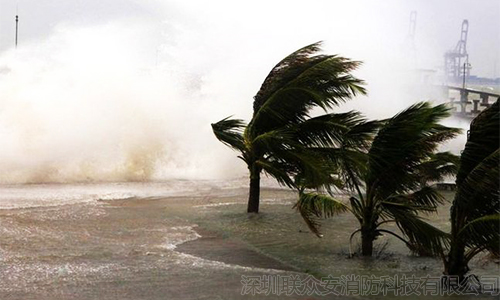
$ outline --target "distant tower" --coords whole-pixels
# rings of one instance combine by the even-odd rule
[[[416,26],[417,12],[415,11],[411,11],[410,18],[409,30],[408,34],[408,38],[412,40],[413,41],[415,36]]]
[[[460,39],[457,44],[454,50],[449,51],[445,53],[445,76],[450,80],[456,81],[460,79],[461,75],[469,77],[470,73],[470,67],[468,64],[468,55],[466,47],[467,46],[468,30],[469,25],[468,20],[463,20],[461,31]],[[466,62],[465,66],[463,66],[463,62]]]
[[[18,15],[16,15],[15,20],[16,24],[15,39],[15,46],[17,49],[18,39],[18,22],[19,20]]]
[[[410,19],[408,33],[406,39],[404,50],[408,61],[412,67],[416,68],[417,66],[417,53],[415,43],[416,21],[417,23],[417,12],[415,11],[411,11],[410,15]]]

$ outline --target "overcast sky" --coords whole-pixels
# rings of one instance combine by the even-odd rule
[[[179,35],[200,35],[199,44],[193,42],[192,46],[213,49],[219,44],[221,51],[231,51],[231,44],[240,51],[245,48],[233,44],[248,45],[258,43],[257,48],[286,49],[293,49],[293,45],[300,45],[320,39],[335,44],[337,40],[343,44],[340,50],[361,47],[373,48],[373,52],[379,51],[390,57],[395,45],[403,43],[408,29],[410,10],[418,11],[416,37],[415,41],[420,67],[437,68],[444,51],[453,48],[458,40],[462,19],[469,19],[470,27],[468,48],[474,74],[487,77],[500,76],[499,56],[500,42],[500,0],[482,0],[354,1],[287,1],[214,1],[92,0],[0,0],[0,51],[8,50],[14,43],[14,17],[17,11],[20,17],[20,44],[36,43],[50,38],[56,30],[66,27],[102,26],[117,21],[122,21],[121,25],[133,28],[149,22],[148,32],[144,32],[150,47],[154,48],[152,40],[156,40],[156,47],[186,39]],[[144,54],[156,56],[156,49],[150,49],[150,54],[145,49]],[[368,58],[367,50],[357,52]],[[291,47],[282,44],[285,39]],[[342,32],[351,37],[342,36]],[[177,40],[168,39],[175,36]],[[254,51],[252,46],[248,51]],[[155,27],[157,31],[151,32]]]
[[[467,18],[470,24],[468,45],[472,74],[484,77],[500,77],[500,0],[413,0],[287,1],[255,0],[249,1],[127,0],[0,0],[0,170],[0,182],[78,181],[93,180],[137,180],[174,178],[225,178],[244,175],[246,170],[235,154],[217,141],[212,134],[210,124],[231,115],[248,121],[252,113],[252,99],[271,68],[287,54],[310,43],[325,40],[324,52],[338,54],[364,62],[354,75],[367,81],[368,97],[360,97],[341,106],[338,110],[357,109],[371,118],[386,118],[418,101],[439,99],[410,91],[405,83],[414,83],[413,69],[436,69],[436,74],[442,69],[444,52],[454,48],[459,38],[462,21]],[[414,43],[408,40],[409,17],[412,10],[418,11]],[[19,47],[14,50],[15,14],[19,14]],[[457,153],[462,149],[465,136],[449,148]],[[466,128],[467,122],[452,125]]]

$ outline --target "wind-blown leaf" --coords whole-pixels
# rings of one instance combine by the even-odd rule
[[[498,256],[500,252],[499,246],[500,240],[500,225],[499,221],[500,209],[500,185],[499,180],[500,140],[500,115],[498,99],[493,105],[479,114],[471,123],[468,139],[460,158],[460,166],[456,178],[457,190],[451,209],[451,243],[449,252],[444,261],[447,274],[452,275],[464,276],[469,269],[467,264],[473,257],[482,251],[486,250]]]
[[[375,138],[369,152],[368,170],[365,178],[368,194],[373,194],[375,198],[383,199],[391,195],[411,190],[417,187],[419,183],[418,165],[433,154],[440,143],[457,135],[460,131],[455,128],[451,128],[440,125],[437,122],[448,116],[448,110],[443,104],[433,107],[424,102],[412,106],[386,121]]]
[[[218,122],[212,124],[212,128],[215,135],[221,142],[230,147],[236,150],[240,151],[244,151],[245,148],[242,134],[242,130],[245,126],[244,121],[237,119],[230,119],[230,116]]]
[[[313,55],[320,50],[320,43],[315,43],[293,53],[279,63],[269,74],[255,97],[253,118],[249,125],[249,132],[252,137],[267,131],[291,124],[295,124],[305,121],[309,116],[310,108],[317,107],[328,109],[350,99],[357,94],[364,94],[363,82],[348,73],[360,65],[358,63],[342,57],[331,55]]]
[[[419,214],[435,212],[438,205],[444,202],[443,196],[428,184],[434,181],[441,180],[444,176],[456,174],[458,158],[449,152],[436,153],[439,145],[458,134],[460,129],[443,126],[439,122],[450,114],[444,105],[432,106],[428,103],[417,103],[392,118],[381,121],[367,122],[356,114],[341,116],[349,119],[345,127],[334,125],[320,128],[312,120],[310,125],[304,127],[318,135],[319,144],[315,144],[315,150],[325,158],[332,170],[350,191],[357,193],[357,197],[350,197],[350,210],[358,220],[361,226],[362,238],[370,244],[381,232],[390,233],[406,243],[411,250],[422,255],[443,255],[444,249],[449,242],[449,235],[424,221]],[[299,211],[312,231],[319,235],[319,217],[316,209],[326,209],[319,206]],[[379,227],[388,222],[395,222],[405,237]],[[371,255],[371,247],[362,250],[364,255]]]
[[[444,247],[449,244],[449,235],[441,230],[422,220],[422,218],[415,214],[413,210],[404,208],[404,206],[388,205],[388,203],[384,203],[385,211],[395,220],[398,227],[409,239],[410,243],[413,247],[413,250],[419,253],[425,253],[431,255],[442,255]]]
[[[264,81],[258,93],[254,98],[254,111],[258,111],[263,104],[269,97],[269,96],[282,87],[292,79],[297,77],[303,70],[308,68],[309,65],[314,64],[328,57],[329,56],[318,56],[311,62],[311,56],[321,50],[321,42],[316,42],[316,43],[306,46],[292,53],[279,62],[270,72]]]
[[[280,184],[299,189],[310,188],[329,192],[331,186],[344,187],[343,176],[338,176],[339,166],[331,159],[332,155],[326,155],[318,149],[326,146],[333,147],[352,147],[352,151],[358,145],[366,146],[364,136],[370,127],[370,122],[365,121],[357,112],[338,114],[328,113],[322,116],[311,117],[311,111],[316,108],[327,110],[360,94],[365,94],[364,82],[350,74],[361,63],[340,56],[319,54],[321,43],[314,43],[298,50],[283,59],[272,69],[254,98],[254,110],[252,118],[246,127],[242,121],[227,118],[212,125],[214,133],[219,140],[228,146],[241,152],[240,156],[246,163],[250,173],[251,183],[248,212],[258,212],[260,174],[263,172],[275,178]]]
[[[477,165],[480,162],[499,148],[499,139],[500,129],[498,125],[499,123],[499,104],[497,100],[489,109],[485,110],[472,121],[470,128],[470,134],[464,150],[461,155],[460,169],[457,175],[457,185],[461,185],[468,175]]]
[[[449,152],[441,152],[430,155],[429,159],[419,164],[417,168],[417,172],[422,179],[421,182],[437,182],[443,180],[447,176],[451,176],[457,174],[460,158],[460,157],[453,154]]]
[[[411,208],[418,213],[419,210],[424,211],[435,211],[438,205],[443,204],[445,199],[436,189],[428,186],[423,186],[422,188],[412,193],[408,194],[399,194],[388,198],[382,203],[389,203],[391,202],[406,205]]]
[[[499,105],[497,100],[489,109],[484,111],[471,123],[470,134],[464,150],[461,156],[460,167],[457,177],[457,191],[452,208],[452,218],[458,219],[461,225],[483,216],[500,213],[500,199],[499,168],[500,152],[499,148],[500,120]]]
[[[468,220],[490,214],[496,212],[500,212],[500,203],[499,172],[500,149],[497,149],[475,167],[461,183],[455,197],[455,208],[463,212]]]
[[[500,255],[500,214],[495,214],[491,215],[488,215],[475,219],[464,226],[458,234],[461,237],[463,237],[469,247],[475,247],[479,248],[481,247],[497,255]]]
[[[347,211],[348,207],[340,201],[333,198],[329,196],[315,193],[301,193],[298,202],[294,206],[295,210],[299,211],[304,220],[312,232],[316,234],[318,237],[322,237],[319,231],[320,224],[318,221],[319,218],[328,218],[334,215]]]
[[[262,168],[267,174],[276,179],[277,182],[282,185],[287,186],[291,188],[295,187],[294,181],[291,177],[289,172],[287,170],[288,166],[275,161],[271,161],[263,159],[256,161],[256,164]]]
[[[338,146],[341,141],[344,134],[347,133],[350,127],[356,124],[360,121],[359,113],[353,112],[338,114],[333,113],[321,115],[317,117],[311,118],[293,127],[293,129],[299,141],[311,147],[325,147]]]

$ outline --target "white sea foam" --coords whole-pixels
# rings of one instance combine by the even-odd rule
[[[179,252],[175,251],[178,253],[178,259],[176,263],[184,265],[188,265],[192,267],[204,268],[208,268],[217,270],[224,269],[232,269],[248,271],[255,272],[259,272],[267,274],[284,273],[300,273],[296,272],[276,269],[266,268],[250,267],[233,264],[229,264],[219,261],[210,260],[184,253]]]
[[[267,268],[249,267],[233,264],[224,263],[224,262],[206,259],[193,255],[180,252],[175,250],[181,244],[201,238],[202,236],[193,229],[197,227],[197,225],[190,226],[178,226],[170,228],[171,231],[168,235],[168,241],[165,245],[165,248],[169,250],[173,250],[176,255],[177,259],[175,263],[192,267],[216,269],[234,269],[247,271],[260,272],[268,274],[291,272],[289,271]],[[174,233],[180,233],[177,235]]]
[[[194,229],[198,225],[193,225],[189,226],[177,226],[169,228],[166,239],[167,239],[166,243],[161,246],[169,250],[176,250],[177,246],[186,242],[195,240],[202,237]]]
[[[30,184],[0,185],[0,209],[10,209],[36,207],[55,206],[82,203],[91,203],[101,200],[105,201],[138,198],[180,196],[191,196],[196,197],[209,194],[214,191],[219,191],[232,184],[238,188],[242,183],[241,179],[236,179],[227,182],[223,187],[219,187],[220,181],[212,181],[174,180],[159,182],[137,182],[115,183],[93,183],[71,184]]]
[[[213,203],[201,205],[192,206],[194,207],[199,208],[206,208],[215,207],[226,206],[238,204],[240,203],[236,202],[221,202],[219,203]]]
[[[48,183],[46,184],[24,184],[0,185],[0,209],[10,209],[36,207],[56,206],[80,203],[90,203],[102,200],[106,201],[136,198],[187,196],[197,197],[210,195],[214,193],[219,195],[230,193],[239,193],[238,189],[247,187],[247,178],[237,178],[230,180],[172,180],[156,182],[89,183],[71,184]],[[275,187],[277,183],[267,180],[263,182],[263,187]],[[216,202],[213,206],[219,206]],[[230,205],[221,203],[220,205]]]

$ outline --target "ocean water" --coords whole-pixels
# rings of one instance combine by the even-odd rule
[[[317,299],[322,297],[311,295],[242,295],[242,276],[298,276],[305,279],[310,273],[317,276],[368,275],[382,276],[391,275],[440,276],[443,264],[437,259],[413,257],[398,240],[384,236],[377,242],[378,256],[371,259],[349,258],[348,236],[356,227],[356,221],[347,213],[325,221],[322,227],[324,238],[320,239],[310,233],[298,214],[292,208],[297,195],[289,190],[278,189],[272,182],[263,182],[267,187],[262,190],[261,214],[246,215],[247,182],[245,178],[228,181],[175,181],[148,183],[57,184],[0,186],[0,299]],[[470,265],[476,275],[499,275],[499,265],[484,256]],[[449,224],[446,213],[450,206],[444,206],[431,221],[445,230]],[[467,299],[467,296],[457,296],[444,299]]]

